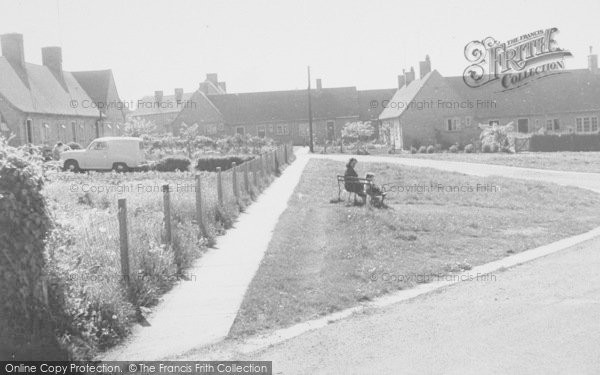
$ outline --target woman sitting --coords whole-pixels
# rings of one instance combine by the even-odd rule
[[[347,164],[345,174],[344,173],[345,181],[344,186],[345,190],[351,193],[354,193],[359,196],[363,199],[363,203],[366,203],[366,195],[364,191],[364,185],[358,181],[358,175],[354,168],[357,163],[357,159],[351,158]],[[353,182],[354,179],[357,182]],[[356,201],[356,195],[355,197],[355,203]]]

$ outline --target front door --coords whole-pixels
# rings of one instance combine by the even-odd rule
[[[327,140],[332,141],[334,140],[334,121],[327,121]]]
[[[518,132],[521,133],[529,133],[528,120],[529,119],[519,119],[517,120],[517,124]]]
[[[32,121],[31,119],[27,119],[26,122],[26,135],[27,143],[29,144],[33,144],[33,136]]]

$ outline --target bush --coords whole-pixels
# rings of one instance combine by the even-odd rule
[[[485,125],[479,125],[482,129],[482,133],[480,135],[480,139],[482,143],[482,151],[485,145],[489,145],[486,149],[490,150],[485,152],[510,151],[510,142],[507,134],[513,130],[512,122],[504,126],[496,125],[489,126]]]
[[[13,352],[19,360],[59,357],[51,317],[45,306],[42,284],[45,274],[45,238],[51,227],[51,221],[46,204],[46,200],[42,194],[43,180],[40,156],[35,154],[30,154],[27,148],[15,148],[8,145],[4,139],[0,138],[0,282],[2,297],[0,303],[0,358],[10,358]]]
[[[411,154],[415,154],[417,153],[417,149],[416,148],[411,146],[410,150]]]
[[[486,153],[490,153],[492,152],[492,148],[490,143],[486,143],[482,145],[482,152]]]
[[[427,148],[427,153],[431,154],[435,152],[435,147],[433,145],[429,145]]]
[[[77,150],[82,149],[82,146],[79,144],[75,142],[70,142],[66,145],[72,150]]]
[[[191,163],[191,162],[188,158],[179,156],[169,156],[171,157],[166,157],[162,159],[153,166],[154,169],[161,172],[173,172],[178,170],[181,171],[187,171]]]
[[[427,151],[426,147],[424,146],[420,146],[418,152],[421,153],[426,153]]]
[[[196,170],[203,171],[209,171],[213,172],[216,171],[217,167],[220,167],[222,171],[227,170],[231,168],[233,162],[239,165],[250,160],[254,159],[254,157],[248,156],[210,156],[204,157],[198,159],[195,166]]]
[[[467,153],[474,153],[475,149],[473,145],[474,144],[467,144],[464,149],[464,152]]]
[[[451,147],[450,145],[449,152],[452,153],[457,153],[459,150],[457,145],[452,145]]]
[[[554,152],[561,151],[600,151],[600,134],[567,134],[545,135],[533,134],[530,139],[530,151]]]

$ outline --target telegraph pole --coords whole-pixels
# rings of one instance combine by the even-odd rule
[[[309,149],[311,153],[314,153],[313,138],[313,133],[312,114],[311,93],[311,87],[310,70],[310,66],[308,66],[308,102],[309,130]]]

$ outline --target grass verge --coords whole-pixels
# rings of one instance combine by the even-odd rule
[[[600,195],[580,189],[497,177],[481,178],[430,169],[399,166],[390,164],[358,163],[357,173],[362,176],[368,171],[376,173],[378,184],[388,184],[388,209],[372,209],[340,203],[329,203],[338,196],[335,175],[344,171],[344,163],[311,159],[276,228],[268,249],[259,269],[248,290],[230,333],[233,338],[287,326],[334,312],[400,289],[404,289],[452,272],[459,271],[589,230],[600,225]]]

